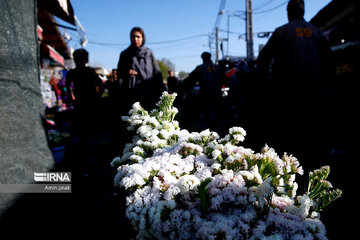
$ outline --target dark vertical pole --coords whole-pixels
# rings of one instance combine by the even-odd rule
[[[253,59],[254,55],[253,48],[253,34],[252,15],[252,0],[246,0],[246,35],[247,53],[247,59]]]
[[[230,27],[230,15],[228,15],[227,24],[227,56],[229,56],[229,41]]]
[[[219,60],[219,45],[218,30],[219,30],[217,26],[216,29],[216,62],[215,60],[216,64]]]

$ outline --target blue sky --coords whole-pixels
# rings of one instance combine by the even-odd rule
[[[167,58],[174,63],[176,71],[192,71],[201,61],[200,55],[204,51],[209,51],[209,35],[213,31],[222,0],[111,0],[71,0],[75,14],[84,28],[89,42],[86,47],[90,54],[90,65],[102,66],[108,69],[116,68],[120,52],[130,44],[129,33],[132,27],[139,26],[144,29],[147,40],[146,46],[152,49],[157,59]],[[220,31],[219,38],[227,38],[227,23],[229,18],[230,27],[229,48],[224,41],[224,54],[228,53],[233,56],[246,56],[246,44],[244,38],[239,38],[240,35],[245,33],[245,20],[235,16],[227,17],[232,12],[245,10],[245,0],[226,0],[224,11],[228,12],[223,15],[219,24]],[[273,31],[277,27],[287,23],[286,6],[286,0],[253,0],[253,32]],[[330,0],[305,0],[305,19],[310,20],[320,10],[330,2]],[[73,38],[67,44],[75,49],[80,48],[79,38],[76,32],[67,30]],[[254,33],[254,52],[257,57],[259,44],[265,44],[268,38],[259,38]]]

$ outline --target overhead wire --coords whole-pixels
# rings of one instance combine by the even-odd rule
[[[285,1],[280,4],[276,6],[265,10],[259,11],[253,11],[253,14],[260,14],[272,11],[277,9],[288,3],[288,0]]]
[[[169,40],[165,41],[153,42],[148,42],[147,45],[160,45],[174,43],[185,41],[189,40],[206,36],[208,36],[208,34],[198,34],[196,35],[195,35],[183,38]],[[90,44],[94,44],[104,46],[119,48],[120,47],[124,47],[129,45],[129,43],[104,42],[101,42],[89,40],[88,43]],[[75,37],[72,35],[73,38],[77,38],[79,37]]]
[[[152,48],[152,50],[156,50],[173,49],[173,50],[180,49],[186,49],[186,48],[199,46],[199,41],[187,40],[179,43],[176,43],[160,45],[154,45]]]
[[[183,59],[188,58],[199,57],[199,54],[197,54],[195,55],[182,56],[172,57],[169,58],[173,59]]]
[[[209,49],[212,54],[215,51],[216,47],[214,42],[216,37],[215,34],[216,28],[218,28],[220,32],[224,33],[233,34],[238,34],[240,39],[243,34],[241,34],[228,30],[219,29],[218,27],[219,27],[222,15],[225,13],[225,1],[221,1],[219,9],[214,26],[214,28],[212,32],[209,36]],[[275,1],[271,0],[268,0],[262,4],[257,6],[252,9],[252,13],[255,15],[266,13],[273,11],[283,6],[288,3],[288,0],[282,1],[281,3],[274,6]],[[257,33],[253,33],[253,35],[257,35],[265,32],[258,32]],[[238,12],[242,12],[243,11],[238,11]],[[270,32],[266,32],[267,33],[272,33]],[[273,7],[270,6],[272,5]],[[245,15],[245,10],[244,12]]]
[[[222,17],[223,14],[222,13],[225,8],[226,2],[226,0],[221,0],[219,8],[217,15],[212,32],[209,35],[209,48],[210,52],[213,52],[213,46],[216,33],[216,28],[219,27]]]
[[[198,34],[196,35],[187,37],[178,39],[164,41],[156,42],[152,42],[146,43],[149,45],[153,45],[164,44],[178,42],[192,39],[201,37],[208,36],[208,34]]]
[[[226,4],[226,0],[221,0],[219,8],[212,33],[206,34],[199,34],[182,38],[162,41],[148,42],[147,45],[165,45],[163,48],[175,48],[180,45],[169,46],[165,46],[167,45],[165,44],[177,43],[189,40],[206,36],[209,38],[209,46],[210,52],[213,52],[214,47],[215,33],[216,29],[220,26],[221,21],[225,8]],[[275,2],[270,0],[263,4],[258,6],[253,9],[253,14],[260,14],[272,11],[277,9],[281,7],[289,1],[287,0],[273,7],[266,9],[260,10]],[[129,43],[104,42],[94,41],[88,40],[88,44],[93,44],[102,46],[107,47],[117,48],[117,49],[125,47],[129,45]],[[76,37],[71,33],[73,39],[79,39],[79,37]],[[240,34],[232,31],[229,31],[230,34]],[[228,32],[220,28],[219,31],[224,32]]]
[[[260,10],[261,9],[269,5],[271,5],[269,4],[276,2],[273,0],[268,0],[267,2],[263,3],[260,5],[254,7],[253,10],[254,11]]]
[[[221,12],[225,9],[226,1],[227,0],[221,0],[221,1],[218,12],[217,17],[215,21],[214,28],[213,27],[213,32],[215,32],[215,30],[219,25],[221,21],[222,16]]]

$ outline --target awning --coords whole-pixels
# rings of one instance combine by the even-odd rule
[[[72,30],[77,31],[79,35],[82,47],[86,47],[87,41],[84,29],[78,19],[75,17],[73,9],[71,5],[70,0],[38,0],[38,23],[43,30],[42,35],[42,44],[46,44],[50,45],[66,59],[70,59],[71,57],[67,44],[60,32],[58,27],[60,27]],[[77,28],[74,28],[57,23],[53,16],[54,15],[69,23],[73,24]]]
[[[63,66],[65,66],[65,62],[64,59],[55,49],[48,45],[46,45],[47,49],[48,52],[47,52],[51,58],[59,63]]]
[[[316,14],[309,22],[318,27],[323,31],[325,31],[335,27],[341,22],[342,22],[350,16],[355,15],[354,10],[355,12],[355,1],[351,0],[333,0]]]
[[[42,39],[41,44],[47,46],[45,45],[49,45],[55,49],[62,56],[66,59],[70,59],[71,58],[71,54],[70,53],[66,42],[62,36],[57,26],[53,16],[48,12],[44,10],[39,9],[38,12],[38,23],[42,29]]]
[[[336,46],[332,46],[331,49],[333,51],[344,50],[353,46],[359,46],[360,44],[360,42],[349,42],[347,43],[341,44]]]
[[[37,35],[39,40],[43,40],[43,28],[41,26],[37,25]]]
[[[70,0],[37,0],[38,9],[47,11],[52,14],[69,23],[75,26],[74,12]]]
[[[76,16],[74,17],[76,22],[77,31],[80,37],[80,41],[81,45],[83,48],[86,47],[86,46],[88,42],[87,38],[85,34],[85,31],[79,20],[78,20]]]

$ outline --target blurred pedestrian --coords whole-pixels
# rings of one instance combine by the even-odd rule
[[[257,61],[258,67],[263,73],[268,73],[270,64],[272,61],[272,68],[271,82],[269,90],[268,102],[271,103],[269,107],[270,121],[269,129],[271,129],[269,143],[281,151],[286,151],[291,153],[300,158],[310,158],[303,161],[305,170],[312,170],[308,168],[319,167],[311,158],[315,158],[314,152],[320,152],[320,130],[323,123],[319,120],[321,107],[320,105],[321,85],[326,75],[327,71],[330,72],[327,68],[330,51],[327,41],[320,30],[311,24],[304,20],[304,0],[290,0],[287,6],[287,11],[289,23],[275,29],[270,39],[260,53]]]
[[[188,81],[190,81],[190,86],[196,86],[197,81],[200,88],[200,103],[201,109],[196,110],[203,113],[207,124],[208,128],[219,131],[218,127],[218,120],[216,112],[218,103],[221,98],[221,85],[222,77],[221,72],[218,66],[212,62],[211,58],[211,54],[208,52],[202,52],[201,56],[203,63],[195,68],[189,75]]]
[[[119,88],[119,84],[117,74],[117,69],[112,69],[111,75],[109,77],[105,84],[106,89],[107,87],[109,97],[113,103],[114,105],[116,102],[116,97],[118,97],[119,93],[118,94]]]
[[[170,94],[178,91],[178,89],[179,81],[177,77],[176,78],[173,70],[169,70],[169,75],[167,79],[167,83],[168,91]]]
[[[66,77],[66,86],[75,104],[75,108],[82,113],[92,112],[91,110],[99,101],[104,89],[104,86],[102,81],[96,73],[95,70],[87,66],[89,60],[89,56],[88,52],[84,49],[78,49],[74,51],[73,55],[76,67],[75,69],[71,69],[68,73]]]
[[[267,69],[273,59],[272,70],[273,77],[279,86],[294,87],[308,85],[314,85],[319,84],[324,67],[325,59],[329,53],[329,48],[328,43],[321,31],[311,24],[304,20],[304,0],[292,0],[288,2],[287,10],[289,23],[286,24],[276,29],[269,40],[260,53],[257,61],[260,66]]]
[[[117,70],[120,85],[121,104],[124,108],[125,113],[129,110],[134,102],[139,102],[146,110],[152,110],[161,95],[161,93],[165,88],[159,66],[152,51],[145,46],[146,39],[144,31],[139,27],[134,27],[130,33],[131,44],[127,49],[121,52]]]
[[[79,164],[83,164],[82,171],[90,170],[85,168],[95,162],[96,144],[99,132],[99,117],[98,110],[99,112],[100,99],[104,89],[104,85],[102,81],[96,73],[95,70],[87,66],[89,59],[89,53],[84,49],[76,49],[73,54],[76,68],[69,71],[66,77],[66,86],[74,102],[74,108],[76,116],[74,130],[73,134],[80,137],[79,141],[82,160]]]

